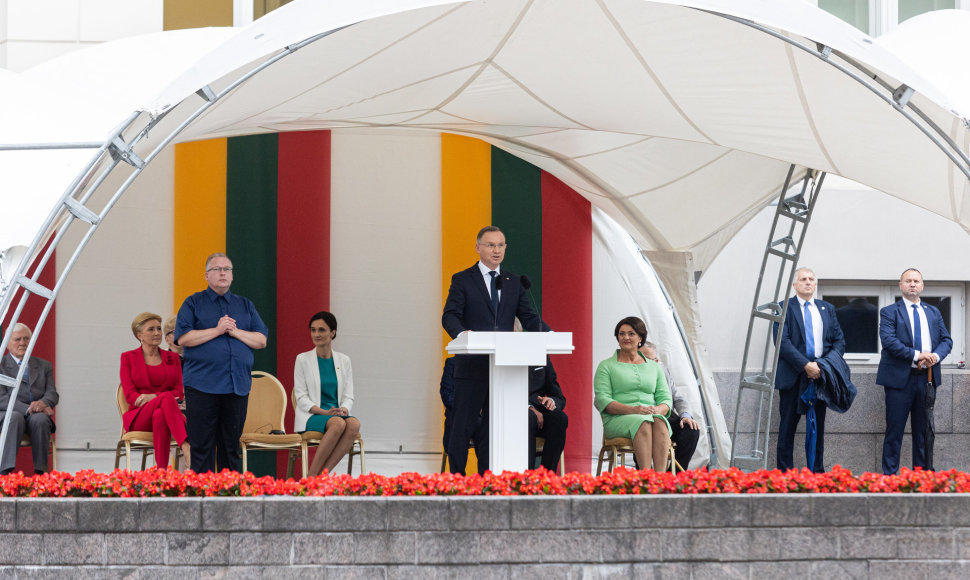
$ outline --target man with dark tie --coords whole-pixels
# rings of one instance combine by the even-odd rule
[[[54,377],[51,363],[33,355],[29,360],[14,405],[2,459],[0,459],[0,474],[8,474],[14,470],[20,442],[26,432],[31,438],[34,474],[48,472],[48,456],[51,434],[56,430],[52,417],[59,398],[54,383]],[[30,327],[18,322],[14,326],[8,346],[8,352],[0,361],[0,373],[10,377],[16,377],[25,355],[32,333]],[[3,419],[13,388],[0,385],[0,423]]]
[[[480,258],[479,262],[467,269],[453,275],[442,315],[442,327],[453,338],[470,331],[512,331],[517,316],[525,329],[534,330],[543,326],[538,316],[530,306],[519,277],[499,268],[506,252],[506,239],[500,228],[488,226],[481,229],[477,235],[475,249]],[[455,359],[454,382],[454,413],[448,449],[449,466],[452,473],[465,473],[469,438],[481,443],[476,450],[479,474],[488,470],[488,412],[489,360],[487,355],[456,355]]]
[[[925,467],[924,431],[926,423],[925,390],[929,368],[933,370],[933,381],[938,385],[941,381],[941,361],[950,353],[952,342],[939,309],[920,300],[924,285],[921,273],[913,267],[904,271],[899,282],[902,297],[898,302],[880,309],[880,337],[883,348],[875,382],[884,387],[886,400],[886,427],[883,450],[882,467],[885,474],[895,474],[899,468],[901,444],[907,417],[911,420],[913,453],[913,466]]]
[[[845,352],[844,336],[836,316],[835,307],[829,303],[815,298],[817,282],[814,270],[802,266],[796,272],[793,287],[797,295],[790,298],[779,347],[779,358],[774,379],[774,388],[779,391],[779,412],[780,418],[777,448],[777,468],[783,470],[794,469],[793,450],[796,431],[800,418],[807,410],[807,403],[800,403],[803,388],[809,381],[821,379],[822,372],[816,360],[826,356],[833,351],[841,358]],[[814,404],[817,427],[815,455],[812,470],[818,473],[824,472],[824,429],[826,410],[826,404],[817,398]]]

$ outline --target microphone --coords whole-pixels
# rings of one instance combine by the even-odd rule
[[[495,276],[496,293],[502,290],[503,284],[503,279],[501,274]],[[493,330],[498,330],[498,308],[497,308],[493,318]],[[500,299],[498,302],[500,309]]]
[[[543,323],[541,315],[541,311],[537,306],[533,293],[531,291],[532,283],[527,275],[520,275],[520,282],[522,286],[527,292],[534,309],[537,313],[539,319],[538,324],[537,332],[541,332],[543,329]]]

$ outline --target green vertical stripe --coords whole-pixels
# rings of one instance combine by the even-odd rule
[[[278,134],[267,134],[227,139],[226,248],[234,268],[234,279],[231,291],[252,300],[269,331],[267,348],[255,351],[254,369],[277,375],[276,342],[276,266]],[[275,452],[249,452],[249,470],[258,475],[277,475]]]
[[[233,292],[251,299],[269,330],[268,347],[255,352],[254,369],[276,374],[277,368],[275,341],[276,317],[276,250],[277,228],[277,174],[278,134],[265,134],[227,139],[227,185],[226,224],[227,252],[234,265]]]
[[[511,272],[528,276],[532,282],[532,295],[540,312],[542,292],[542,227],[541,172],[537,167],[496,147],[492,147],[491,162],[492,197],[492,224],[502,229],[509,245],[503,265]]]

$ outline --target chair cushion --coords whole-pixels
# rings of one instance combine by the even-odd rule
[[[314,431],[305,431],[301,436],[304,441],[317,443],[321,440],[324,435],[322,432]]]
[[[134,443],[141,443],[151,445],[153,441],[153,433],[150,431],[128,431],[121,436],[121,441],[126,441]]]
[[[617,438],[604,439],[603,447],[623,447],[632,448],[633,442],[630,438],[617,437]]]
[[[298,434],[281,434],[244,433],[240,438],[240,441],[248,445],[262,445],[285,446],[292,445],[299,446],[303,440],[302,436]]]

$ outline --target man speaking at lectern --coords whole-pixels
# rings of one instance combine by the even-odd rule
[[[486,226],[477,234],[475,250],[481,260],[471,267],[453,275],[442,315],[442,326],[452,339],[467,331],[513,331],[514,320],[517,316],[525,329],[536,330],[542,326],[541,320],[531,307],[519,277],[499,268],[506,252],[505,236],[497,226]],[[476,452],[478,459],[478,471],[483,474],[488,468],[488,423],[489,359],[487,355],[456,355],[454,378],[455,385],[453,425],[447,449],[450,472],[464,474],[466,465],[469,439],[481,442]],[[528,401],[523,401],[524,410]]]

